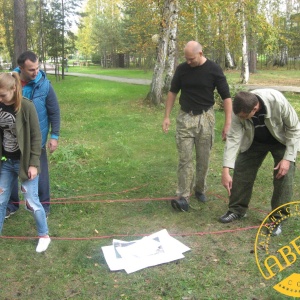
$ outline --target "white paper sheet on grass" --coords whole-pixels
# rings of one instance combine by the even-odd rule
[[[140,270],[144,268],[161,264],[184,258],[183,253],[191,249],[169,235],[166,229],[165,229],[139,240],[129,242],[113,239],[113,245],[101,247],[106,261],[111,271],[115,271],[124,269],[127,273],[131,273]]]

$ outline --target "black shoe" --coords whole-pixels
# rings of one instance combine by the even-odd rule
[[[8,208],[7,207],[6,212],[5,219],[8,219],[11,215],[15,214],[16,211],[12,211]]]
[[[204,203],[208,201],[208,200],[205,195],[206,194],[204,194],[200,192],[195,192],[195,196],[197,200]]]
[[[246,215],[241,215],[234,213],[230,211],[227,211],[227,213],[223,215],[219,218],[219,221],[222,223],[229,223],[235,220],[241,219],[241,218],[245,216]]]
[[[179,198],[181,199],[175,199],[171,200],[171,204],[174,209],[177,210],[187,212],[189,208],[189,205],[186,199],[187,198],[181,197]]]

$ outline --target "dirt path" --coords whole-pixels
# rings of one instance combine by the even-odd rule
[[[125,83],[143,85],[149,85],[151,84],[151,80],[145,79],[138,79],[130,78],[118,77],[102,75],[90,74],[68,72],[67,72],[66,71],[65,76],[72,76],[85,77],[96,78],[98,79],[111,81]],[[250,85],[244,85],[248,90],[252,90],[262,88],[270,88],[275,89],[282,92],[289,92],[300,93],[300,87],[294,86],[272,86],[254,85],[248,84]],[[54,74],[54,71],[47,71],[48,74]]]

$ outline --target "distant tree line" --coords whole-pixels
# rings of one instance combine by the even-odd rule
[[[152,38],[160,33],[160,26],[163,16],[165,1],[159,0],[87,0],[84,12],[80,11],[83,0],[0,0],[0,25],[0,55],[7,60],[15,61],[14,54],[17,43],[22,37],[19,32],[13,32],[21,21],[21,28],[25,28],[22,24],[24,8],[27,12],[25,16],[26,28],[27,48],[34,50],[43,58],[52,57],[56,59],[78,52],[78,56],[84,60],[92,60],[104,67],[129,66],[145,68],[153,68],[157,57],[158,41]],[[300,0],[234,0],[178,0],[178,28],[176,38],[176,47],[181,50],[188,40],[199,40],[205,48],[205,54],[225,68],[241,67],[242,51],[242,30],[243,16],[246,29],[248,59],[251,71],[255,71],[257,61],[262,65],[266,66],[275,65],[284,66],[290,63],[291,67],[295,66],[300,54]],[[80,21],[78,33],[75,35],[71,29],[76,21]],[[177,59],[182,58],[179,52]],[[79,20],[78,15],[83,16]]]
[[[0,0],[0,21],[0,56],[3,61],[10,61],[13,68],[16,64],[16,59],[20,53],[26,50],[31,50],[37,53],[43,63],[47,59],[51,58],[54,64],[61,62],[67,55],[75,52],[75,36],[71,29],[76,19],[82,4],[82,0],[11,0],[13,1]]]
[[[218,63],[224,68],[232,68],[241,67],[244,58],[242,50],[242,38],[245,38],[247,43],[246,48],[250,72],[256,72],[257,63],[266,67],[273,65],[284,66],[288,64],[292,67],[299,58],[300,52],[300,0],[269,1],[265,0],[239,0],[235,1],[227,0],[178,0],[178,27],[176,39],[177,49],[181,50],[188,40],[199,40],[204,47],[206,55]],[[160,24],[163,18],[163,10],[166,1],[138,0],[88,0],[85,9],[85,17],[81,19],[80,27],[76,44],[82,59],[91,59],[104,67],[119,66],[120,54],[124,54],[126,61],[125,66],[131,65],[135,67],[153,68],[157,57],[157,43],[151,38],[160,32]],[[181,58],[181,52],[177,55]]]
[[[154,70],[151,89],[147,97],[156,105],[162,101],[164,91],[167,91],[176,65],[184,59],[182,49],[188,40],[197,40],[203,45],[205,56],[219,63],[222,68],[241,69],[243,84],[248,82],[250,73],[256,72],[257,67],[266,68],[272,66],[284,66],[300,69],[300,0],[163,0],[86,0],[83,12],[82,0],[0,0],[0,59],[9,62],[15,67],[17,56],[25,49],[31,49],[38,54],[42,62],[51,59],[55,66],[61,66],[64,75],[64,60],[72,55],[81,61],[97,63],[103,68],[116,67],[134,67]],[[70,29],[77,22],[78,30],[76,34]]]

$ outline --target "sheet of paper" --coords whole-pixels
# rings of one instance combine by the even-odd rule
[[[140,270],[144,268],[161,264],[184,258],[183,253],[190,250],[190,248],[169,235],[166,229],[160,231],[151,235],[135,241],[123,241],[114,239],[111,246],[101,247],[106,261],[111,271],[115,271],[124,269],[127,273],[131,273]]]

